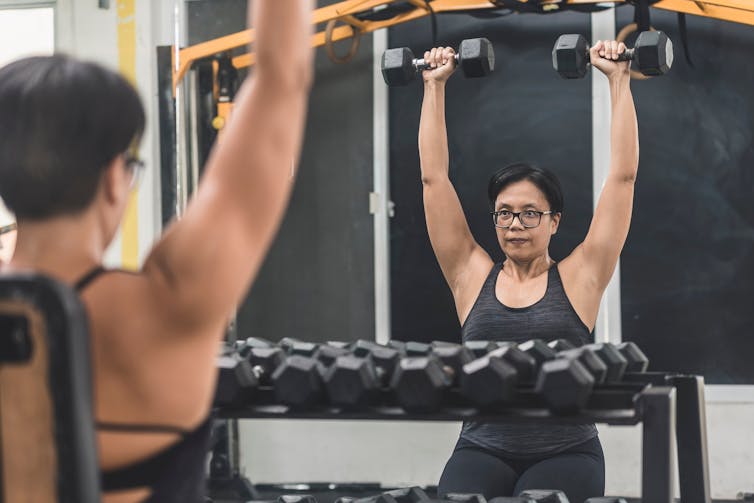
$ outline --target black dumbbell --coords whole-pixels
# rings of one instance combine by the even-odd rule
[[[527,490],[520,493],[519,497],[527,498],[533,500],[537,503],[570,503],[564,492],[556,490]]]
[[[262,367],[256,370],[262,384],[272,385],[270,378],[273,370],[285,359],[286,353],[281,347],[269,346],[271,347],[257,346],[245,346],[240,349],[239,354],[251,363],[253,367]],[[297,341],[289,346],[287,354],[294,355],[303,356],[317,360],[322,363],[325,367],[329,367],[337,357],[349,354],[348,350],[326,344],[321,345]]]
[[[590,349],[582,347],[569,350],[558,353],[558,358],[545,362],[539,370],[535,391],[541,394],[548,407],[555,413],[574,413],[584,408],[597,381],[604,382],[607,368],[600,358]]]
[[[267,385],[272,385],[271,376],[274,371],[285,359],[285,353],[280,347],[253,347],[245,346],[239,353],[242,358],[250,364],[260,384]]]
[[[441,408],[445,397],[445,391],[459,381],[463,366],[472,361],[474,357],[468,349],[462,346],[450,347],[434,347],[430,356],[420,357],[409,357],[402,359],[396,369],[390,384],[397,401],[406,411],[424,413],[433,412]]]
[[[378,344],[372,341],[358,340],[349,346],[351,355],[340,355],[328,369],[324,376],[324,382],[329,401],[333,405],[347,409],[358,409],[371,404],[378,395],[378,391],[382,387],[388,386],[396,366],[404,353],[400,350]],[[418,343],[407,343],[415,346],[419,349]],[[428,345],[424,345],[426,349],[430,349]]]
[[[277,503],[317,503],[316,499],[313,495],[307,494],[283,494],[276,499]]]
[[[595,382],[595,378],[592,373],[597,374],[597,381],[601,382],[605,380],[606,367],[592,351],[581,348],[574,348],[570,342],[560,339],[546,344],[537,338],[516,346],[512,345],[499,349],[489,354],[490,358],[502,358],[516,368],[519,382],[523,384],[532,383],[536,377],[535,391],[543,396],[550,409],[556,412],[572,412],[581,408],[586,404]],[[556,353],[553,348],[557,347],[572,348]],[[491,391],[479,391],[490,395]]]
[[[411,487],[387,491],[373,496],[362,498],[354,498],[342,497],[336,500],[335,503],[414,503],[427,502],[431,501],[425,491],[419,487]]]
[[[391,496],[381,494],[377,495],[363,498],[343,497],[336,499],[334,503],[397,503],[397,501]]]
[[[287,360],[284,351],[278,347],[265,347],[245,346],[237,353],[221,355],[217,360],[218,380],[214,404],[220,406],[241,406],[253,403],[255,392],[260,385],[274,385],[272,374]],[[286,396],[295,391],[297,384],[294,379],[291,383],[284,382],[278,383],[277,393]]]
[[[538,338],[518,345],[510,342],[480,343],[480,349],[488,344],[498,347],[482,357],[464,366],[460,384],[462,394],[478,407],[483,408],[490,408],[502,405],[513,397],[515,386],[535,384],[538,370],[544,362],[551,360],[556,357],[554,351]]]
[[[388,347],[401,351],[405,352],[405,342],[400,340],[394,339],[390,339],[386,345]]]
[[[518,344],[518,349],[519,349],[530,356],[535,360],[537,369],[541,367],[545,362],[556,358],[556,352],[540,339],[534,339]]]
[[[515,388],[518,382],[518,373],[515,367],[502,358],[496,357],[490,354],[477,359],[463,366],[460,382],[461,394],[481,409],[486,409],[498,406],[507,402],[513,397]]]
[[[352,342],[348,341],[327,341],[327,345],[344,349],[348,349],[352,346]]]
[[[635,61],[641,73],[648,76],[657,76],[666,74],[672,66],[673,60],[673,47],[672,42],[662,31],[646,31],[640,33],[632,49],[628,49],[618,57],[618,61]],[[552,51],[552,60],[554,69],[564,78],[568,79],[581,78],[585,76],[590,59],[589,54],[590,45],[586,38],[578,34],[568,34],[559,36]]]
[[[389,385],[391,379],[394,371],[401,358],[406,355],[405,350],[406,344],[401,342],[394,347],[382,345],[372,341],[359,340],[351,345],[350,349],[353,355],[360,358],[370,358],[375,367],[381,386],[385,387]]]
[[[283,351],[276,347],[260,347],[244,345],[238,352],[222,355],[217,359],[218,379],[214,402],[218,406],[239,406],[248,405],[253,402],[255,392],[260,385],[268,385],[272,384],[270,377],[273,372],[285,359]]]
[[[612,343],[595,343],[583,346],[592,350],[604,363],[607,367],[607,372],[605,378],[605,382],[610,383],[616,383],[621,381],[628,365],[628,361]]]
[[[538,380],[535,389],[537,393],[541,394],[549,409],[555,413],[562,414],[573,414],[584,408],[594,387],[594,378],[584,366],[576,359],[572,360],[563,358],[546,362],[540,371]]]
[[[475,341],[467,341],[464,345],[471,348],[475,355],[501,359],[505,361],[516,369],[518,376],[518,383],[523,384],[532,384],[535,380],[539,369],[544,362],[556,358],[556,352],[540,339],[534,339],[518,344],[511,342]]]
[[[641,349],[634,342],[624,342],[617,345],[616,347],[627,361],[626,372],[639,373],[646,372],[649,364],[649,359]]]
[[[468,340],[463,342],[463,345],[469,349],[474,354],[475,358],[479,358],[484,356],[500,347],[499,343],[495,341],[483,340]]]
[[[283,337],[276,345],[281,348],[289,355],[296,355],[308,357],[313,357],[321,344],[301,340],[290,337]]]
[[[218,380],[213,401],[214,405],[222,407],[235,406],[242,406],[251,403],[255,392],[259,386],[259,381],[250,363],[236,354],[226,354],[218,357],[216,363],[218,370]]]
[[[474,360],[474,355],[469,349],[462,345],[447,343],[433,345],[431,349],[431,354],[442,362],[444,368],[448,374],[452,385],[458,385],[463,371],[463,367]]]
[[[407,488],[403,488],[387,491],[382,493],[382,496],[388,496],[394,498],[399,503],[417,503],[427,501],[429,501],[429,497],[423,489],[417,486]]]
[[[242,347],[272,347],[276,345],[268,340],[263,338],[257,337],[250,337],[244,340],[238,342],[244,346]]]
[[[323,364],[318,359],[297,355],[289,355],[272,373],[271,378],[276,400],[280,403],[294,409],[306,409],[324,403],[324,388],[322,378],[326,370]]]
[[[606,380],[608,372],[608,368],[605,363],[592,348],[584,346],[575,348],[559,352],[556,356],[560,359],[577,360],[587,369],[594,379],[594,385],[602,385]]]
[[[487,357],[501,359],[516,369],[519,384],[531,384],[535,381],[537,372],[539,365],[536,358],[529,353],[523,351],[519,346],[514,343],[506,343],[500,345],[498,348],[488,354]],[[536,345],[529,349],[533,349],[540,346]]]
[[[520,384],[535,384],[538,371],[548,362],[556,358],[555,351],[541,340],[535,339],[518,345],[511,343],[496,343],[500,346],[486,355],[464,366],[461,378],[461,393],[479,408],[490,408],[503,405],[514,396],[515,387]],[[540,384],[537,389],[546,390],[548,394],[552,392],[552,380],[557,381],[555,371],[560,369],[556,366],[546,373],[547,383]],[[561,385],[567,381],[562,381],[557,384]],[[560,346],[566,347],[561,342]]]
[[[391,49],[384,51],[381,62],[381,69],[385,83],[390,86],[403,86],[414,80],[418,72],[429,69],[430,65],[422,59],[416,59],[412,51],[406,47]],[[494,69],[495,60],[493,47],[490,41],[485,38],[463,40],[455,57],[457,63],[467,78],[479,78],[490,74]]]
[[[641,373],[646,371],[649,361],[647,357],[635,343],[627,342],[616,345],[609,343],[599,343],[591,344],[558,353],[558,357],[578,357],[595,378],[595,384],[600,386],[603,382],[612,383],[622,382],[625,372]]]
[[[309,342],[305,341],[286,341],[284,346],[281,343],[281,347],[286,347],[285,348],[288,355],[296,355],[308,357],[310,358],[313,357],[320,347],[318,343]]]
[[[572,343],[572,342],[566,339],[562,338],[550,341],[547,344],[551,349],[557,353],[563,351],[573,349],[577,346]]]
[[[327,344],[323,344],[318,347],[312,356],[314,358],[318,360],[328,369],[339,357],[349,355],[352,353],[346,348]]]
[[[458,503],[487,503],[486,499],[483,494],[469,493],[448,493],[441,496],[444,501],[450,501]]]
[[[347,409],[359,409],[371,404],[376,397],[381,386],[380,378],[378,371],[370,357],[359,357],[351,355],[337,357],[335,361],[327,370],[323,376],[323,380],[329,403],[335,406]]]
[[[552,410],[556,412],[576,412],[585,405],[593,388],[606,383],[613,384],[621,382],[625,371],[644,372],[648,364],[648,359],[635,344],[629,342],[616,346],[610,343],[597,343],[559,352],[557,363],[543,365],[538,376],[537,391],[541,393]],[[586,376],[584,369],[591,375],[591,379]]]
[[[278,346],[288,355],[298,355],[319,360],[325,367],[329,367],[336,359],[337,357],[349,354],[349,349],[350,343],[332,341],[322,344],[312,342],[302,341],[294,338],[286,337],[279,341]]]

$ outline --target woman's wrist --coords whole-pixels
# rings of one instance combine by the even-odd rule
[[[428,80],[424,80],[424,86],[426,90],[444,90],[445,86],[445,81],[440,81],[432,79]]]
[[[630,71],[618,71],[608,76],[608,81],[611,87],[621,88],[626,87],[630,84]]]

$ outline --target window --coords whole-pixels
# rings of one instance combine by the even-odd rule
[[[41,54],[51,54],[54,50],[54,7],[14,8],[3,8],[0,2],[0,66],[22,57]]]
[[[19,2],[15,3],[13,8],[4,8],[0,1],[0,67],[19,58],[31,55],[53,54],[55,37],[54,28],[54,8],[50,6],[19,8]],[[0,228],[14,222],[12,217],[0,200]]]

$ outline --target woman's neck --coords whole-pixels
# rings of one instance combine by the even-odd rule
[[[38,221],[23,221],[18,224],[16,247],[12,260],[4,269],[8,271],[30,270],[45,273],[67,282],[74,282],[86,271],[101,263],[107,243],[95,220],[90,215],[82,214]]]
[[[507,256],[502,268],[503,273],[515,280],[522,282],[539,276],[548,271],[554,262],[549,256],[547,253],[529,260],[517,260]]]

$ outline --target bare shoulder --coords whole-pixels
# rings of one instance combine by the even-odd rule
[[[123,271],[108,271],[87,286],[81,295],[86,307],[91,329],[94,337],[106,340],[111,347],[117,346],[119,351],[132,352],[155,350],[158,344],[174,343],[173,335],[181,334],[186,340],[193,330],[182,320],[171,296],[169,288],[161,286],[159,276]]]
[[[98,384],[98,413],[105,418],[121,417],[125,419],[168,423],[190,427],[204,416],[213,391],[216,351],[225,326],[221,323],[211,326],[191,326],[177,317],[170,301],[164,297],[164,291],[157,287],[143,274],[113,271],[99,278],[84,290],[82,296],[90,321],[90,334],[95,373]],[[174,389],[181,389],[183,393],[173,393]]]

